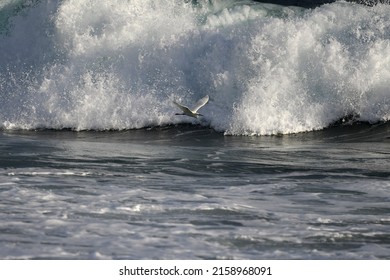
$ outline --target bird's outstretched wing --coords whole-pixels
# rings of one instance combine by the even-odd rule
[[[192,113],[190,109],[189,108],[174,101],[173,102],[174,104],[184,112],[182,113],[190,113],[190,114]]]
[[[194,106],[191,111],[194,113],[195,113],[209,101],[209,96],[207,95],[205,96],[199,100],[197,102]]]

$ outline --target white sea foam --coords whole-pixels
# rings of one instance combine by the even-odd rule
[[[382,5],[373,7],[341,2],[327,5],[311,10],[256,3],[249,1],[202,1],[197,5],[178,0],[86,1],[81,0],[49,1],[44,0],[31,5],[24,5],[17,14],[2,22],[0,46],[0,88],[2,101],[0,105],[0,125],[3,129],[68,128],[83,130],[130,129],[192,121],[196,121],[174,115],[176,108],[171,104],[173,99],[189,104],[208,93],[212,101],[202,109],[207,124],[217,130],[230,134],[256,135],[300,132],[321,129],[348,115],[355,115],[358,120],[372,122],[390,120],[390,6]]]

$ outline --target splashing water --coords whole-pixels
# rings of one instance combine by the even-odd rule
[[[351,3],[338,2],[311,9],[289,7],[246,1],[198,1],[197,5],[188,1],[149,0],[113,1],[80,1],[70,0],[14,1],[10,0],[0,7],[0,96],[0,127],[4,129],[69,128],[77,130],[114,130],[131,129],[193,121],[175,116],[175,108],[170,101],[175,100],[190,104],[208,93],[212,101],[201,111],[205,117],[202,123],[227,134],[248,135],[286,134],[321,129],[348,115],[354,115],[357,121],[377,122],[390,120],[390,7],[384,4],[371,7]]]

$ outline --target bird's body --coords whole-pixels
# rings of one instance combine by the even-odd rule
[[[176,106],[182,110],[182,113],[176,113],[176,115],[186,115],[195,118],[197,118],[202,115],[196,112],[205,105],[209,101],[209,97],[207,94],[206,96],[199,100],[198,101],[192,109],[190,109],[186,106],[180,104],[174,101],[173,102]]]

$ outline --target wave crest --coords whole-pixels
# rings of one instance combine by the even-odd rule
[[[170,101],[176,100],[189,104],[208,93],[212,101],[203,109],[204,122],[219,131],[236,135],[256,135],[293,133],[321,129],[348,115],[354,115],[358,121],[376,122],[390,120],[389,82],[390,78],[390,7],[382,5],[372,7],[340,2],[322,6],[313,10],[244,1],[200,1],[195,5],[187,1],[91,1],[40,1],[12,18],[13,26],[0,42],[0,60],[4,66],[0,71],[0,88],[1,92],[0,119],[3,129],[68,128],[79,130],[129,129],[197,121],[175,116],[175,108]]]

